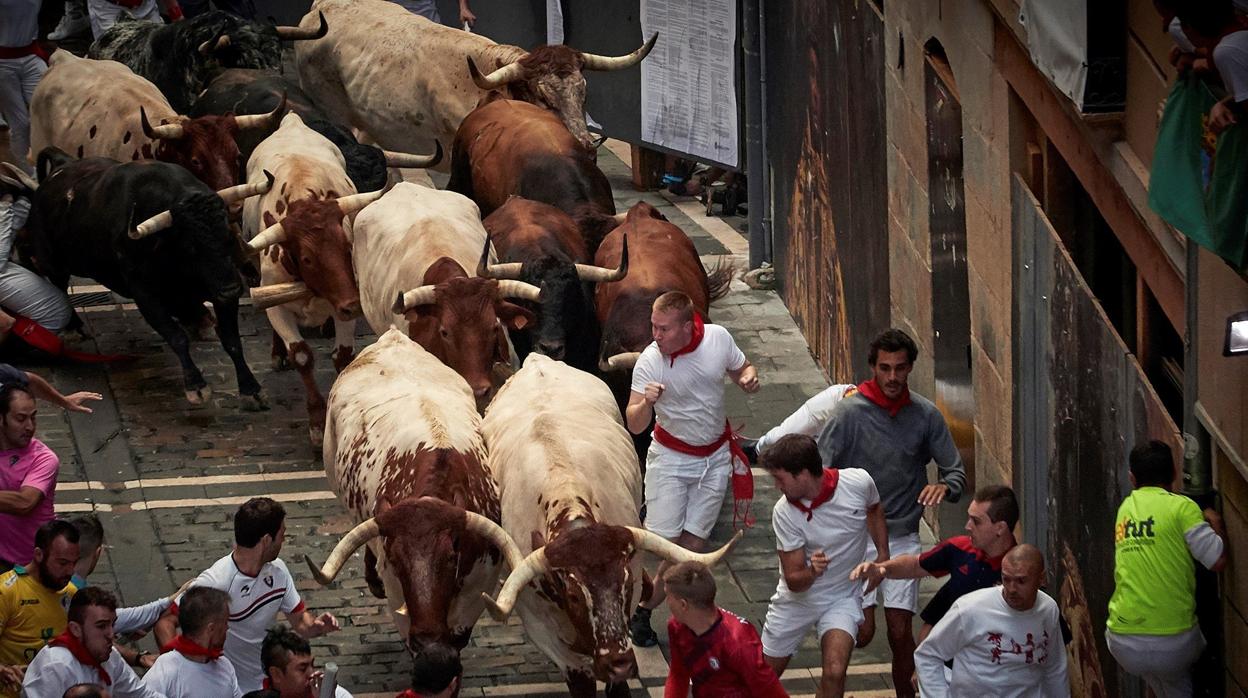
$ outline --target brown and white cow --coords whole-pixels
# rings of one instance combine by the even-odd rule
[[[648,551],[672,561],[699,560],[713,566],[740,537],[714,553],[694,554],[640,527],[641,484],[637,456],[610,391],[600,379],[542,355],[532,354],[495,396],[482,423],[482,431],[501,499],[503,527],[527,557],[510,574],[490,612],[499,618],[518,608],[529,638],[558,665],[573,696],[593,696],[597,680],[607,683],[608,694],[627,691],[626,681],[637,670],[627,628],[629,614],[649,580],[643,580],[638,552]]]
[[[31,101],[32,153],[37,153],[47,146],[55,146],[78,158],[97,156],[123,161],[154,159],[181,165],[210,187],[219,190],[236,184],[239,176],[239,151],[234,137],[242,129],[272,129],[284,109],[283,105],[265,115],[187,117],[178,115],[154,84],[132,72],[127,66],[114,61],[79,58],[62,49],[52,55],[50,67],[36,89]]]
[[[319,583],[328,585],[355,551],[366,544],[365,575],[373,594],[386,598],[398,630],[413,653],[435,644],[463,649],[484,607],[483,593],[495,589],[503,561],[519,564],[519,550],[499,527],[500,502],[488,467],[472,393],[463,379],[395,328],[383,335],[340,374],[331,391],[323,457],[328,480],[340,500],[358,523],[334,548],[322,569],[307,561]]]
[[[278,295],[258,304],[267,306],[266,313],[273,329],[273,357],[275,366],[295,365],[305,386],[309,416],[309,433],[313,444],[320,445],[325,422],[325,402],[314,380],[312,352],[298,327],[319,327],[332,317],[335,328],[334,368],[340,372],[353,357],[355,320],[361,313],[360,295],[352,264],[351,219],[359,209],[382,196],[381,190],[359,195],[345,169],[345,160],[340,150],[328,139],[306,126],[298,113],[285,115],[278,130],[257,146],[247,164],[248,179],[262,177],[267,170],[276,178],[270,193],[245,203],[243,219],[244,235],[252,249],[261,253],[261,288],[252,293],[301,281],[304,292],[280,304],[274,303],[290,296]]]
[[[521,281],[480,278],[471,274],[483,263],[495,263],[476,204],[463,196],[402,181],[358,215],[354,223],[353,257],[365,318],[378,335],[393,325],[406,328],[411,337],[465,378],[483,409],[493,388],[492,374],[496,363],[509,364],[511,360],[505,328],[521,329],[534,321],[533,312],[505,300],[510,296],[538,302],[541,289]]]
[[[300,25],[306,29],[317,25],[322,12],[334,30],[320,40],[298,42],[294,51],[301,85],[333,119],[367,132],[383,149],[432,151],[435,138],[448,150],[458,127],[489,90],[500,89],[512,98],[528,101],[555,112],[586,150],[594,149],[584,118],[585,80],[582,70],[619,70],[638,64],[652,49],[658,35],[627,56],[609,57],[585,53],[560,45],[540,46],[529,52],[515,46],[497,44],[482,36],[434,23],[386,0],[316,0]]]

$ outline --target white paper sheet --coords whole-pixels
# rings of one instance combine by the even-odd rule
[[[641,134],[644,141],[734,167],[738,165],[738,131],[735,74],[736,3],[722,0],[641,0],[640,18],[644,37],[659,33],[657,46],[641,64]]]

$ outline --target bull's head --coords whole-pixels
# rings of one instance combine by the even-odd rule
[[[638,599],[640,576],[635,571],[634,558],[639,551],[648,551],[672,562],[696,560],[712,566],[725,556],[741,537],[742,531],[718,551],[702,554],[694,553],[641,528],[588,523],[577,526],[574,521],[572,527],[544,546],[538,547],[512,570],[496,600],[486,598],[490,613],[498,620],[505,619],[513,609],[520,593],[531,583],[536,584],[536,592],[559,606],[566,614],[575,636],[564,639],[573,651],[592,658],[595,679],[618,684],[632,677],[636,667],[628,631],[629,613]]]
[[[487,239],[477,270],[477,275],[484,278],[507,279],[519,279],[540,288],[543,301],[540,307],[534,345],[538,352],[557,360],[563,360],[568,346],[568,339],[594,325],[592,304],[585,284],[614,282],[624,278],[628,270],[627,240],[625,239],[621,260],[617,268],[613,269],[585,264],[576,264],[550,256],[523,263],[489,264],[491,241]]]
[[[353,270],[348,216],[381,197],[383,190],[373,192],[346,196],[335,199],[299,199],[289,203],[285,216],[279,223],[270,212],[264,212],[264,221],[267,227],[248,243],[253,250],[262,252],[271,245],[281,244],[291,273],[301,280],[312,294],[327,301],[341,320],[356,318],[361,312],[359,289]]]
[[[442,257],[426,273],[426,278],[446,278],[442,282],[417,288],[400,294],[393,307],[393,312],[404,315],[409,323],[409,336],[462,376],[472,389],[480,408],[485,406],[492,389],[491,372],[495,362],[507,362],[505,327],[514,330],[522,329],[533,322],[535,316],[529,310],[506,300],[514,297],[536,302],[541,301],[541,289],[521,281],[468,278],[458,264]]]
[[[468,641],[467,632],[484,606],[479,598],[462,598],[461,594],[465,581],[488,556],[494,563],[504,558],[513,566],[522,563],[522,555],[512,539],[491,519],[432,497],[408,498],[393,507],[381,500],[376,516],[361,523],[342,538],[321,569],[305,556],[314,577],[322,586],[331,583],[354,551],[379,536],[388,569],[402,588],[404,605],[396,613],[406,645],[414,654],[434,644],[448,645],[457,651]],[[470,621],[468,628],[454,628],[449,621],[453,616]]]
[[[202,182],[217,190],[236,185],[240,168],[240,153],[236,140],[239,130],[255,129],[261,132],[271,132],[277,125],[285,109],[285,98],[276,109],[267,114],[239,116],[205,116],[181,119],[177,122],[153,126],[149,121],[144,108],[140,107],[141,126],[145,136],[156,141],[153,158],[183,166]]]
[[[538,105],[557,113],[570,132],[587,151],[592,152],[596,146],[589,133],[584,114],[586,86],[583,70],[613,71],[628,68],[642,61],[654,46],[658,37],[657,33],[638,49],[624,56],[612,57],[580,52],[564,45],[546,45],[535,48],[519,60],[499,68],[488,75],[483,75],[469,56],[468,61],[469,72],[476,85],[483,90],[508,89],[511,97]]]

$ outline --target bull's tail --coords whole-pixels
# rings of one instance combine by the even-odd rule
[[[709,294],[709,300],[713,301],[724,297],[729,293],[731,283],[737,270],[729,258],[724,258],[719,261],[707,275]]]

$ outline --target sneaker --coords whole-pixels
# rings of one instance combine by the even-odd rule
[[[651,626],[651,618],[652,610],[638,606],[629,621],[629,630],[632,642],[637,647],[651,647],[658,645],[658,636]]]
[[[76,2],[66,2],[64,14],[55,29],[49,33],[47,38],[52,41],[62,41],[71,37],[88,32],[90,28],[89,20],[85,12],[82,3]]]

